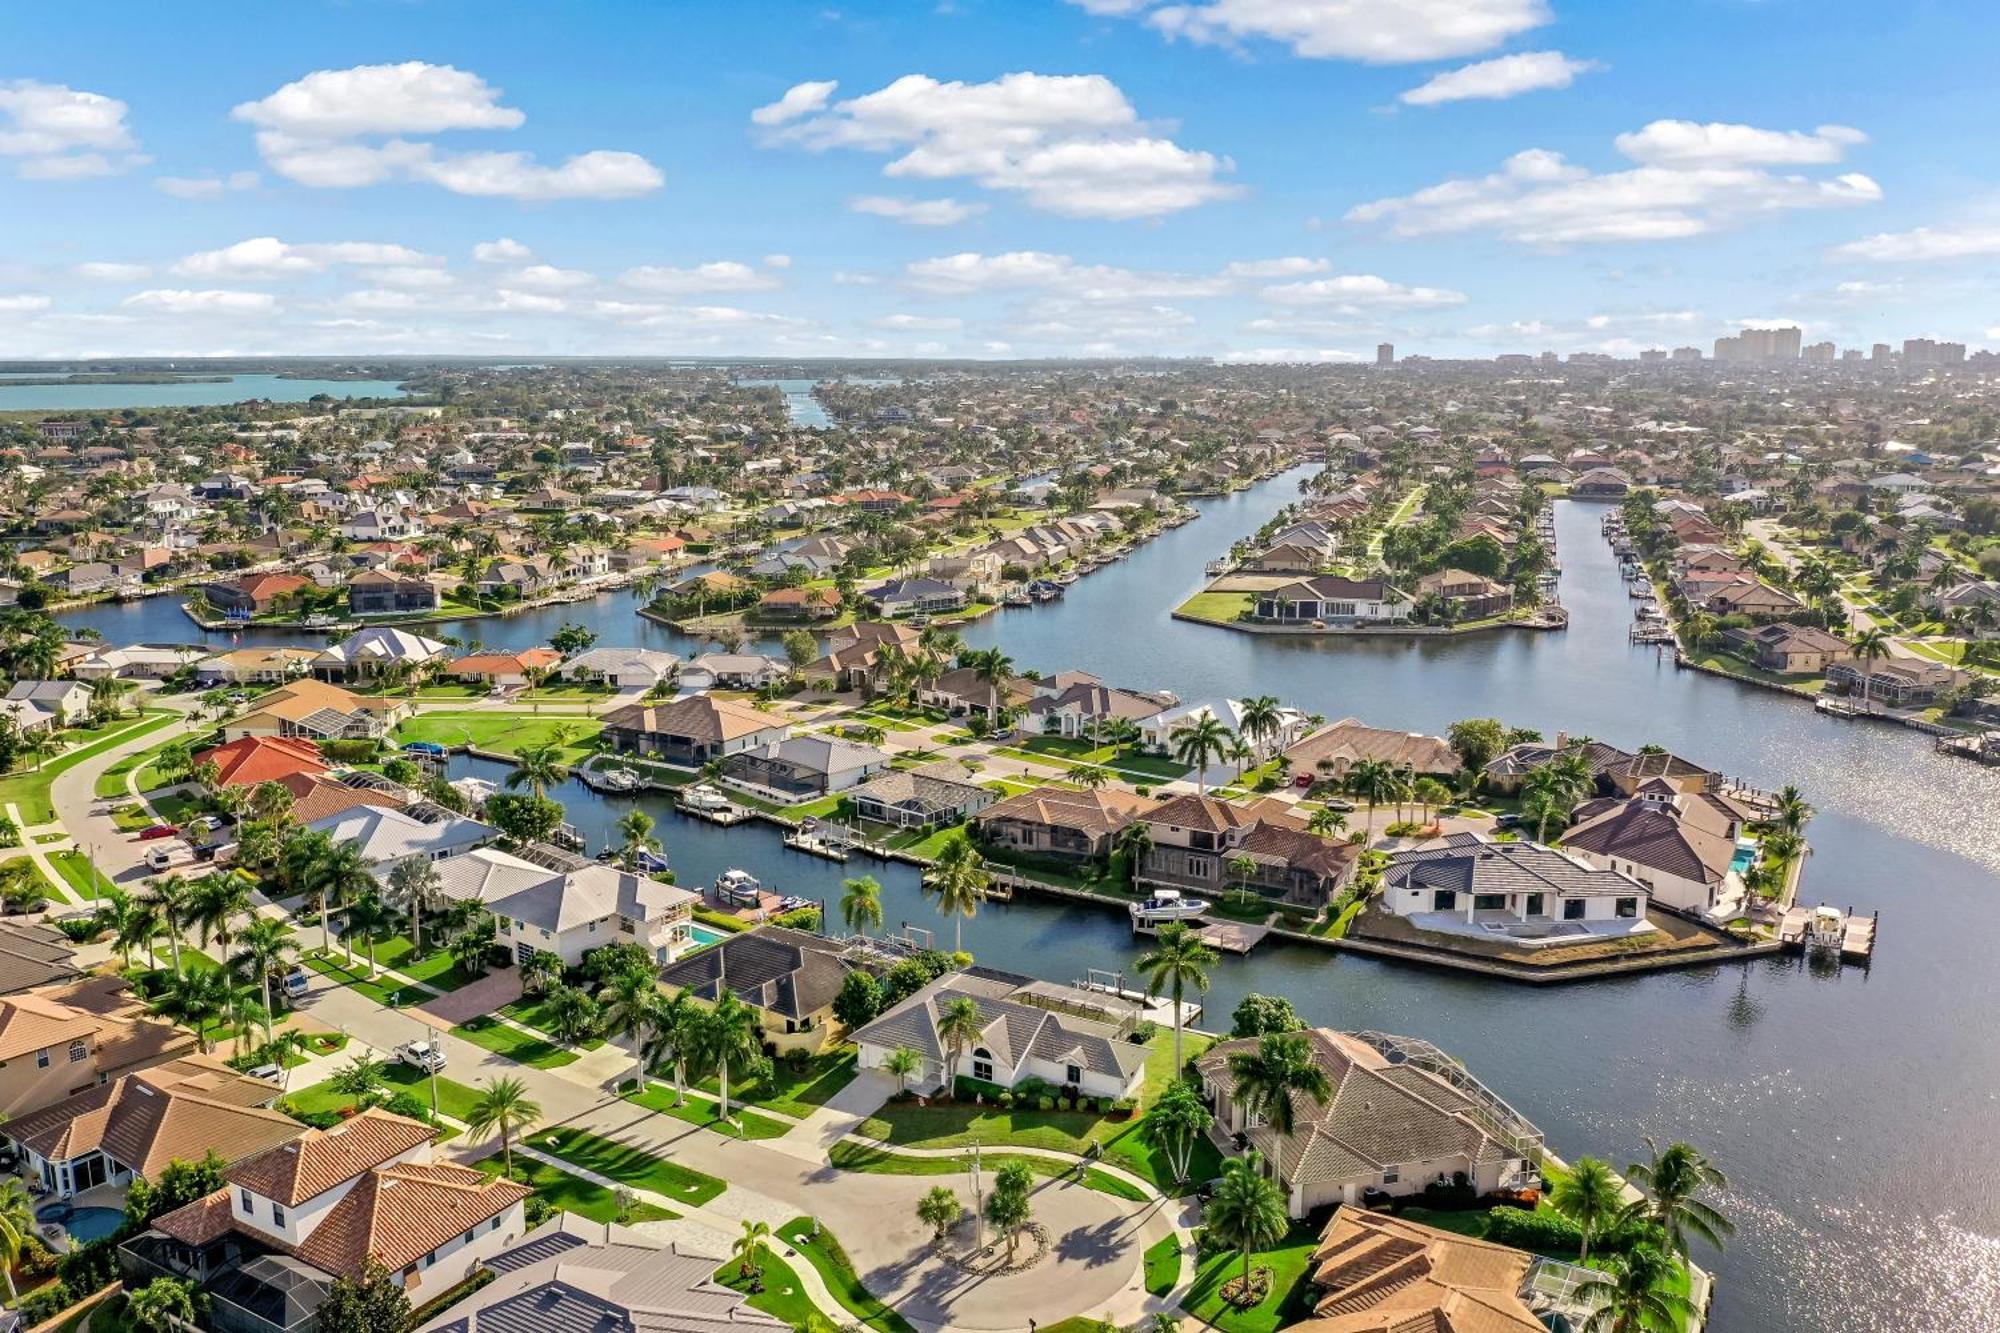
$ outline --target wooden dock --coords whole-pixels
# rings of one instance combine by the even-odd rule
[[[820,833],[798,830],[784,837],[783,844],[787,848],[843,864],[849,860],[850,853],[846,842],[829,838]]]
[[[1805,953],[1839,957],[1842,961],[1866,964],[1872,960],[1879,926],[1879,913],[1863,915],[1849,909],[1844,911],[1821,904],[1816,906],[1795,905],[1787,909],[1779,928],[1779,938],[1786,946]]]
[[[726,827],[735,825],[752,818],[754,812],[747,808],[732,804],[717,808],[693,806],[677,802],[676,807],[679,813],[709,823]]]
[[[1193,928],[1197,940],[1211,948],[1229,954],[1246,955],[1272,931],[1267,924],[1223,920],[1216,921],[1203,917],[1189,917],[1183,922]],[[1135,909],[1130,917],[1134,934],[1153,935],[1158,934],[1158,924],[1142,924]]]

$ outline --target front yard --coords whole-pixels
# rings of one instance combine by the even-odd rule
[[[550,1041],[539,1038],[509,1025],[490,1015],[484,1015],[453,1028],[452,1034],[490,1051],[534,1068],[547,1070],[573,1063],[579,1057]]]
[[[514,1163],[513,1178],[531,1187],[537,1196],[552,1207],[601,1223],[632,1225],[648,1221],[675,1219],[679,1214],[643,1201],[636,1200],[622,1210],[614,1192],[602,1186],[525,1156],[516,1156]],[[490,1177],[502,1174],[503,1157],[496,1153],[475,1164]]]
[[[573,765],[595,752],[602,722],[580,715],[540,715],[511,712],[428,712],[401,722],[393,735],[398,743],[427,742],[450,747],[468,745],[481,750],[509,755],[566,737],[560,753],[563,762]]]
[[[1317,1243],[1317,1231],[1297,1223],[1275,1246],[1252,1253],[1252,1268],[1268,1267],[1272,1273],[1269,1290],[1262,1300],[1246,1308],[1234,1306],[1222,1299],[1223,1284],[1242,1272],[1242,1257],[1239,1251],[1226,1250],[1201,1259],[1183,1306],[1190,1314],[1223,1333],[1268,1333],[1311,1316],[1312,1289],[1308,1280],[1311,1255]]]
[[[804,1119],[826,1103],[853,1079],[855,1072],[855,1052],[850,1047],[813,1056],[802,1065],[796,1067],[784,1059],[773,1060],[769,1076],[731,1085],[731,1102],[760,1106],[797,1119]],[[719,1084],[712,1078],[697,1085],[710,1093],[719,1091]]]
[[[727,1186],[723,1180],[666,1160],[635,1146],[620,1143],[579,1130],[546,1130],[531,1137],[527,1142],[533,1147],[580,1168],[636,1189],[641,1189],[694,1206],[703,1206],[722,1194]]]

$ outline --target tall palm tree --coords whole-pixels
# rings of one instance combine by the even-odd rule
[[[981,1040],[985,1025],[975,1001],[968,997],[960,996],[949,1001],[939,1013],[936,1023],[937,1038],[948,1054],[945,1081],[948,1090],[955,1096],[958,1067],[964,1051]]]
[[[505,784],[511,791],[526,787],[537,800],[545,797],[547,788],[558,785],[569,777],[569,768],[560,760],[561,750],[557,744],[546,742],[521,749],[516,756],[516,766],[505,778]]]
[[[22,1181],[10,1177],[0,1183],[0,1275],[5,1277],[10,1305],[18,1302],[18,1292],[14,1281],[13,1270],[22,1257],[27,1242],[35,1233],[34,1205]]]
[[[1174,758],[1196,770],[1198,793],[1206,794],[1206,771],[1209,765],[1226,757],[1229,753],[1232,734],[1215,716],[1205,714],[1201,717],[1187,719],[1173,728],[1169,740]]]
[[[1853,655],[1861,663],[1862,701],[1865,709],[1870,702],[1872,663],[1890,655],[1891,637],[1877,625],[1857,633],[1851,645]]]
[[[298,953],[293,931],[282,918],[257,916],[251,919],[238,937],[239,948],[232,962],[259,985],[262,1005],[266,1013],[266,1042],[274,1039],[271,1017],[271,978],[284,970],[291,957]]]
[[[1145,861],[1154,846],[1149,826],[1144,819],[1133,819],[1117,832],[1114,841],[1116,850],[1125,854],[1131,889],[1136,892]]]
[[[1682,1266],[1671,1256],[1653,1246],[1639,1246],[1610,1258],[1610,1276],[1591,1279],[1577,1289],[1577,1295],[1594,1306],[1582,1325],[1582,1333],[1673,1333],[1685,1327],[1693,1306],[1675,1288]]]
[[[735,1123],[730,1114],[729,1091],[731,1072],[748,1072],[761,1057],[757,1013],[732,991],[726,989],[700,1020],[696,1042],[700,1064],[716,1073],[719,1081],[719,1115],[724,1122]]]
[[[330,952],[330,916],[334,909],[375,891],[376,882],[358,846],[352,843],[329,844],[306,872],[306,886],[318,899],[322,933],[322,952]],[[354,959],[352,933],[350,929],[342,932],[350,967]]]
[[[390,910],[371,882],[369,889],[357,895],[348,908],[344,936],[351,954],[354,937],[358,934],[364,942],[370,977],[374,977],[378,971],[376,956],[380,934],[392,919]]]
[[[228,1010],[232,997],[232,987],[226,974],[210,967],[171,975],[160,994],[150,1003],[153,1010],[193,1030],[203,1054],[212,1050],[209,1029]]]
[[[1606,1162],[1586,1156],[1577,1160],[1568,1173],[1557,1179],[1550,1195],[1551,1206],[1577,1225],[1581,1238],[1579,1262],[1587,1261],[1592,1240],[1616,1223],[1624,1211],[1620,1183]]]
[[[1238,721],[1241,732],[1260,748],[1269,738],[1280,730],[1282,706],[1277,697],[1269,695],[1259,695],[1241,701],[1238,707]]]
[[[1364,758],[1354,762],[1347,771],[1344,784],[1351,794],[1366,802],[1368,809],[1365,831],[1368,840],[1372,842],[1372,822],[1377,806],[1393,798],[1396,788],[1396,775],[1393,766],[1383,759]]]
[[[655,819],[645,811],[634,808],[621,817],[614,826],[614,830],[619,836],[620,862],[627,872],[637,872],[642,852],[659,852],[662,844],[654,835]]]
[[[650,963],[621,969],[606,980],[598,995],[601,1008],[600,1025],[607,1035],[629,1037],[635,1064],[634,1089],[643,1092],[646,1052],[651,1043],[651,1030],[654,1019],[664,1000]]]
[[[114,946],[119,949],[123,966],[130,968],[132,961],[132,950],[143,945],[149,947],[151,938],[158,930],[158,921],[149,904],[134,898],[122,888],[110,884],[97,901],[96,918],[99,925],[112,933]]]
[[[1253,1253],[1278,1243],[1289,1227],[1288,1207],[1280,1188],[1262,1173],[1260,1156],[1254,1153],[1227,1161],[1203,1211],[1203,1221],[1210,1235],[1239,1250],[1242,1257],[1242,1282],[1247,1292],[1251,1285]]]
[[[1800,834],[1815,812],[1812,806],[1805,801],[1801,792],[1795,785],[1785,785],[1777,794],[1777,819],[1782,828],[1794,834]]]
[[[840,908],[843,920],[847,927],[865,939],[869,927],[881,928],[884,919],[881,901],[882,886],[873,876],[861,876],[844,880]]]
[[[169,938],[171,970],[176,974],[180,973],[182,935],[189,921],[193,889],[180,875],[169,875],[151,882],[147,902]]]
[[[1256,1049],[1239,1051],[1229,1057],[1228,1066],[1233,1081],[1232,1099],[1249,1117],[1261,1117],[1280,1134],[1289,1135],[1296,1125],[1295,1098],[1308,1097],[1323,1106],[1333,1092],[1327,1073],[1314,1061],[1308,1038],[1296,1033],[1263,1035]]]
[[[501,1140],[504,1173],[511,1177],[511,1142],[515,1135],[530,1132],[542,1119],[542,1108],[528,1097],[526,1088],[520,1079],[510,1076],[489,1079],[485,1088],[469,1110],[466,1121],[470,1135],[476,1141],[496,1132]]]
[[[1136,968],[1147,977],[1147,997],[1156,997],[1164,987],[1174,1004],[1174,1070],[1177,1078],[1183,1067],[1183,996],[1187,987],[1204,992],[1209,984],[1208,970],[1217,960],[1217,954],[1200,941],[1195,931],[1184,922],[1175,921],[1163,925],[1158,932],[1155,948],[1139,958]]]
[[[676,1093],[676,1106],[685,1106],[686,1067],[698,1052],[699,1029],[703,1014],[693,1001],[687,990],[683,989],[670,996],[664,996],[651,1016],[651,1040],[646,1056],[649,1066],[670,1065],[673,1071]]]
[[[940,914],[952,918],[954,926],[954,952],[962,952],[962,926],[964,920],[976,915],[990,879],[977,850],[967,838],[962,836],[947,841],[940,851],[933,869],[922,879],[923,887],[936,897]]]
[[[421,952],[423,947],[422,918],[425,910],[436,907],[442,896],[442,878],[432,862],[425,856],[412,856],[398,862],[391,870],[387,886],[387,901],[411,920],[413,952]]]
[[[988,721],[997,721],[999,714],[999,688],[1015,672],[1014,663],[1000,648],[968,651],[960,656],[961,665],[972,669],[976,678],[989,686]]]
[[[208,875],[195,882],[191,891],[188,912],[190,923],[196,927],[199,945],[205,952],[212,936],[223,952],[227,952],[237,918],[251,913],[249,887],[240,876],[225,871]]]
[[[1632,1206],[1635,1213],[1659,1225],[1675,1250],[1684,1255],[1688,1252],[1690,1234],[1720,1249],[1735,1226],[1717,1209],[1697,1197],[1702,1191],[1727,1189],[1727,1181],[1723,1173],[1691,1145],[1676,1142],[1662,1151],[1650,1137],[1643,1139],[1651,1160],[1628,1167],[1627,1176],[1648,1197]]]

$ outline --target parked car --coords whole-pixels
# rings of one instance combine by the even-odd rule
[[[148,852],[146,859],[147,866],[154,871],[161,871],[177,866],[188,864],[196,860],[195,850],[186,842],[176,839],[161,842]]]
[[[280,1082],[282,1078],[282,1070],[279,1065],[272,1063],[267,1063],[248,1070],[248,1076],[254,1078],[271,1082]]]
[[[289,998],[296,1001],[305,996],[310,982],[311,972],[303,966],[294,966],[282,979],[282,989]]]
[[[142,830],[137,834],[137,841],[148,841],[157,839],[178,837],[182,831],[175,824],[155,824]]]
[[[446,1066],[447,1058],[444,1052],[432,1043],[420,1040],[413,1040],[396,1048],[396,1054],[402,1062],[431,1073],[439,1072]]]

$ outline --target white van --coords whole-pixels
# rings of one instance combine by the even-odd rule
[[[194,849],[182,839],[161,840],[147,853],[146,863],[151,870],[160,871],[194,862],[196,858]]]

